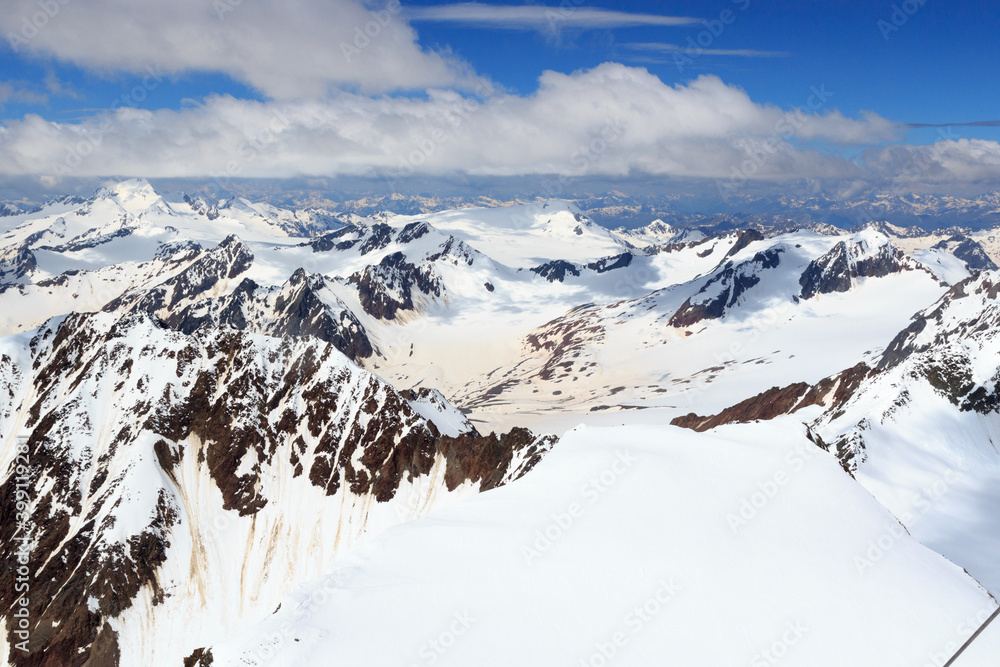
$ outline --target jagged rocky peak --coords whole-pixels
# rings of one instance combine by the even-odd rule
[[[349,283],[356,285],[361,306],[370,315],[385,320],[394,320],[399,312],[415,310],[421,299],[442,296],[442,284],[440,279],[430,267],[425,265],[418,266],[408,261],[403,252],[395,252],[384,257],[377,265],[365,267],[362,271],[352,274],[348,279]]]
[[[871,221],[860,227],[855,227],[853,231],[863,231],[868,230],[885,235],[890,238],[915,238],[927,235],[927,231],[917,226],[898,226],[885,221]]]
[[[786,251],[780,246],[775,246],[758,252],[751,258],[737,264],[730,260],[725,262],[694,296],[687,299],[674,314],[669,321],[670,326],[681,328],[690,326],[707,319],[717,319],[723,317],[728,311],[742,302],[746,293],[761,281],[761,273],[778,267],[781,261],[781,255]]]
[[[415,411],[436,427],[444,435],[454,437],[465,435],[478,436],[478,431],[460,410],[450,403],[437,389],[426,387],[416,387],[400,391],[401,395]]]
[[[181,314],[181,309],[194,302],[207,297],[217,296],[224,291],[229,282],[248,270],[253,263],[254,257],[250,248],[234,235],[229,235],[212,250],[199,252],[192,246],[187,251],[196,257],[185,269],[150,289],[143,287],[127,292],[104,307],[104,311],[139,310],[153,314],[165,321],[175,321]]]
[[[218,297],[201,300],[166,316],[164,323],[187,334],[204,327],[224,326],[275,337],[296,336],[311,336],[331,344],[352,360],[358,362],[371,356],[374,352],[369,336],[363,325],[344,303],[331,290],[326,278],[318,274],[310,274],[300,267],[282,286],[264,287],[245,277],[232,293]]]
[[[573,263],[562,260],[554,260],[533,268],[529,270],[550,282],[558,281],[563,282],[568,275],[576,277],[580,277],[580,269]]]
[[[207,200],[202,197],[192,198],[189,194],[185,193],[183,197],[183,201],[190,206],[192,211],[196,214],[205,216],[209,220],[216,220],[219,216],[219,209],[217,204],[210,204]]]
[[[197,629],[204,625],[224,635],[268,612],[297,583],[319,575],[340,549],[361,539],[377,516],[376,526],[399,521],[443,494],[473,492],[502,485],[529,471],[553,443],[522,429],[483,437],[466,428],[447,436],[384,381],[352,364],[333,346],[311,337],[270,338],[225,328],[200,329],[189,335],[167,329],[147,314],[92,313],[57,318],[47,323],[21,352],[8,348],[0,366],[10,389],[0,394],[0,418],[5,429],[24,428],[34,489],[28,564],[34,574],[29,609],[34,625],[27,656],[16,656],[19,663],[61,665],[176,664],[200,644]],[[17,559],[14,521],[3,521],[0,530],[5,548],[0,553],[0,604],[12,607]],[[16,479],[11,475],[0,488],[0,514],[14,516]],[[268,610],[247,602],[241,578],[246,571],[254,571],[254,598]],[[169,656],[144,654],[149,645],[176,652]],[[454,410],[434,395],[438,415]],[[272,569],[274,547],[280,542],[280,568]],[[188,620],[186,627],[165,621],[174,616]],[[141,644],[121,643],[141,632]]]
[[[17,283],[27,278],[37,269],[37,259],[27,243],[15,246],[9,246],[0,251],[0,287]]]
[[[954,234],[949,237],[938,242],[932,248],[947,251],[963,262],[969,271],[990,270],[996,270],[998,267],[985,251],[980,243],[962,234]]]
[[[801,298],[809,299],[819,294],[849,291],[859,278],[883,277],[891,274],[918,269],[918,265],[901,250],[892,244],[885,235],[872,229],[865,229],[838,243],[828,252],[810,263],[800,278]]]
[[[908,327],[902,331],[890,342],[877,365],[880,369],[894,367],[914,354],[928,351],[934,346],[965,338],[993,338],[1000,329],[1000,274],[995,271],[982,271],[952,286],[935,304],[916,314]]]
[[[23,214],[25,211],[20,206],[6,202],[0,202],[0,217],[6,217]]]
[[[693,413],[673,419],[672,424],[702,431],[727,423],[741,423],[793,413],[813,405],[825,410],[808,425],[814,442],[837,456],[844,468],[853,474],[867,459],[866,449],[873,423],[892,422],[899,411],[942,410],[940,398],[952,413],[947,419],[958,423],[960,413],[996,414],[1000,407],[1000,274],[983,271],[955,285],[933,305],[916,315],[910,325],[894,338],[872,367],[865,361],[813,384],[802,382],[769,389],[712,415],[704,416]]]
[[[763,241],[765,237],[761,232],[755,229],[748,229],[735,233],[737,240],[727,253],[725,257],[729,257],[734,256],[755,241]]]

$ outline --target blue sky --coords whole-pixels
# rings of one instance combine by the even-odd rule
[[[847,115],[870,109],[898,122],[941,123],[1000,119],[1000,89],[990,75],[1000,62],[1000,9],[986,0],[947,2],[928,0],[896,30],[883,30],[878,21],[892,25],[894,2],[783,0],[690,0],[666,3],[647,1],[590,3],[586,6],[693,17],[716,22],[724,11],[731,11],[734,21],[708,43],[710,49],[785,52],[785,57],[698,56],[678,67],[670,55],[662,65],[642,60],[643,53],[629,48],[630,43],[668,42],[687,48],[708,30],[700,21],[688,26],[583,31],[567,29],[557,41],[537,33],[428,23],[419,26],[423,42],[448,46],[508,86],[527,94],[536,88],[538,73],[546,68],[567,72],[612,60],[644,66],[667,83],[682,82],[702,73],[712,73],[747,90],[755,100],[787,107],[802,105],[811,85],[824,84],[836,94],[836,105]],[[986,138],[997,138],[997,131],[977,131]],[[433,5],[438,3],[417,1],[410,5]],[[975,130],[962,131],[972,137]]]
[[[609,116],[628,116],[621,140],[585,166],[586,175],[656,174],[713,178],[782,180],[796,174],[834,183],[892,178],[892,165],[917,158],[921,178],[945,187],[950,181],[988,185],[1000,177],[1000,127],[960,125],[1000,119],[1000,92],[993,73],[1000,58],[999,13],[987,0],[883,2],[744,0],[589,2],[566,0],[559,4],[405,2],[364,4],[359,0],[297,0],[287,3],[228,0],[183,0],[144,7],[143,13],[124,0],[65,1],[9,0],[0,11],[5,48],[0,48],[0,158],[7,158],[2,176],[36,176],[53,185],[64,177],[110,175],[196,176],[214,174],[255,177],[395,173],[463,173],[500,176],[571,172],[577,149],[605,130],[600,118],[565,107],[575,98]],[[830,94],[804,128],[775,132],[781,116],[807,104],[816,89]],[[527,141],[522,154],[497,159],[511,134],[560,138],[545,150]],[[442,101],[450,93],[479,106],[456,125]],[[738,166],[774,134],[781,141],[759,169]],[[626,144],[643,145],[644,119],[650,119],[648,156],[625,159]],[[123,161],[121,150],[148,142],[149,156]],[[699,147],[715,159],[693,162],[678,156]],[[499,141],[494,150],[468,151],[471,141]],[[71,153],[87,136],[96,137],[79,161]],[[346,113],[354,124],[378,116],[368,127],[344,130]],[[361,45],[356,35],[367,26],[374,38]],[[951,127],[906,129],[902,125],[925,123]],[[145,117],[121,112],[123,107],[149,111]],[[601,101],[604,90],[615,99],[613,109]],[[545,71],[566,74],[541,83]],[[49,17],[38,13],[43,6],[59,8]],[[430,140],[443,127],[446,139]],[[328,159],[338,149],[343,160]]]

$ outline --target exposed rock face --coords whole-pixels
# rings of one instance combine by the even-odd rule
[[[308,275],[301,269],[295,272],[283,286],[269,289],[260,287],[250,279],[244,279],[231,293],[218,295],[232,279],[241,276],[253,262],[253,255],[236,237],[229,237],[215,249],[202,255],[181,272],[151,289],[137,289],[104,306],[106,311],[146,312],[155,316],[172,329],[189,334],[201,328],[223,325],[276,337],[309,335],[330,343],[354,361],[372,356],[373,348],[364,328],[347,306],[329,289],[327,279],[319,275]]]
[[[984,250],[981,244],[965,235],[956,234],[934,245],[933,248],[947,251],[965,263],[966,267],[971,271],[988,270],[996,270],[997,266]]]
[[[176,322],[182,309],[200,300],[223,293],[229,281],[237,277],[249,269],[253,261],[253,253],[237,236],[229,236],[214,249],[202,255],[181,272],[151,289],[142,288],[128,292],[105,306],[104,311],[141,311],[156,315],[165,321],[172,320]]]
[[[562,260],[555,260],[531,269],[529,270],[544,278],[550,282],[556,281],[563,282],[567,274],[577,277],[580,277],[580,270],[575,264]]]
[[[334,250],[347,250],[353,248],[364,234],[364,230],[354,225],[346,225],[345,227],[318,236],[306,244],[312,248],[313,252],[328,252]]]
[[[162,319],[170,327],[184,333],[191,333],[203,327],[225,326],[280,338],[286,336],[311,336],[331,344],[355,362],[373,355],[373,347],[363,326],[349,309],[329,288],[327,279],[320,275],[310,275],[300,268],[281,287],[263,288],[247,278],[242,281],[232,293],[222,297],[205,299],[178,310],[169,312]]]
[[[671,424],[698,431],[705,431],[720,425],[735,423],[745,423],[757,420],[767,420],[814,405],[838,407],[850,398],[864,380],[873,372],[866,364],[861,363],[836,375],[822,380],[815,385],[802,382],[782,387],[774,387],[723,410],[716,415],[702,416],[693,413],[672,419]]]
[[[915,269],[915,263],[899,249],[889,243],[885,237],[879,234],[871,239],[862,239],[850,242],[840,241],[828,252],[810,263],[798,281],[802,287],[801,298],[808,299],[820,294],[849,291],[858,278],[883,277],[892,274]]]
[[[894,367],[912,355],[925,352],[948,341],[997,330],[1000,326],[1000,307],[996,304],[1000,293],[1000,281],[994,272],[974,275],[954,285],[931,307],[915,315],[912,322],[890,342],[876,367],[882,369]],[[976,307],[969,309],[968,314],[959,314],[962,304],[976,301]]]
[[[384,320],[394,320],[399,311],[415,310],[414,298],[417,292],[425,296],[441,296],[441,282],[429,268],[417,266],[407,261],[405,256],[401,251],[386,256],[375,266],[368,266],[364,270],[349,277],[348,282],[357,286],[360,303],[366,313]]]
[[[187,594],[190,560],[202,559],[204,519],[194,508],[218,496],[218,514],[252,522],[265,515],[310,523],[309,508],[285,505],[314,488],[335,507],[358,498],[377,504],[393,501],[402,485],[412,485],[443,466],[442,486],[449,491],[470,484],[481,491],[508,482],[532,467],[553,442],[518,428],[504,436],[444,436],[382,380],[354,366],[332,345],[308,337],[275,339],[230,329],[197,329],[190,336],[167,328],[142,312],[119,317],[112,313],[73,314],[44,327],[25,349],[0,356],[0,371],[10,392],[0,396],[0,425],[6,431],[29,430],[26,477],[32,480],[28,509],[31,639],[27,656],[11,650],[10,659],[20,665],[119,665],[124,658],[116,629],[134,615],[203,608]],[[0,538],[0,608],[9,616],[15,605],[13,578],[17,568],[16,475],[0,486]],[[217,536],[212,548],[233,550],[222,558],[229,570],[253,553],[269,553],[270,543],[219,542]],[[367,509],[326,528],[332,534],[364,532]],[[168,623],[144,628],[143,632],[170,632]],[[183,653],[204,664],[209,656],[193,654],[191,645]],[[17,640],[8,624],[9,646]]]
[[[764,240],[764,235],[759,231],[755,229],[750,229],[740,232],[736,242],[726,255],[727,258],[735,255],[751,244],[752,242]]]
[[[599,273],[601,273],[630,266],[634,256],[630,253],[626,252],[618,255],[601,259],[587,264],[587,268]]]
[[[736,264],[730,261],[707,282],[694,297],[688,298],[671,318],[669,324],[674,327],[684,327],[691,326],[703,320],[721,318],[731,308],[737,305],[745,293],[760,282],[761,272],[778,266],[781,260],[782,248],[770,248],[757,254],[749,260]]]
[[[1000,280],[995,272],[981,272],[955,285],[933,305],[915,316],[910,325],[896,336],[872,368],[863,362],[812,385],[798,383],[780,388],[776,387],[734,405],[715,415],[701,416],[693,413],[673,419],[672,424],[701,431],[723,424],[773,418],[812,405],[824,406],[826,410],[808,426],[815,443],[837,455],[846,470],[853,473],[866,461],[867,434],[874,423],[891,422],[897,414],[920,409],[911,407],[913,394],[936,395],[951,404],[956,414],[973,412],[984,416],[1000,412],[1000,358],[997,354],[1000,332]]]
[[[21,246],[9,249],[0,256],[0,287],[6,286],[15,283],[34,271],[37,267],[36,257],[26,243]]]

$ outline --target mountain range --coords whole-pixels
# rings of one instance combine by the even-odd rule
[[[605,664],[898,665],[943,664],[994,610],[1000,587],[1000,388],[1000,200],[891,195],[847,206],[819,200],[743,201],[741,214],[685,214],[682,204],[630,209],[623,199],[480,201],[478,207],[412,200],[257,202],[245,197],[165,196],[138,178],[27,210],[8,205],[0,211],[0,418],[2,441],[0,610],[7,621],[0,654],[16,665],[496,665]],[[990,627],[957,665],[996,665],[1000,628]],[[21,565],[30,576],[27,603],[15,592]]]

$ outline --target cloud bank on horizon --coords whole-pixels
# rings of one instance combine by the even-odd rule
[[[691,19],[595,9],[559,13],[557,8],[497,6],[472,3],[405,9],[396,0],[373,8],[357,0],[292,0],[279,4],[220,0],[176,0],[170,3],[143,3],[141,16],[127,0],[99,0],[89,3],[52,1],[59,11],[34,32],[26,28],[39,6],[35,0],[8,0],[0,11],[0,28],[10,47],[23,56],[69,63],[92,72],[147,72],[156,80],[198,72],[222,73],[261,92],[258,100],[216,94],[180,109],[111,108],[78,122],[53,122],[32,114],[0,124],[0,176],[33,176],[52,186],[65,177],[129,176],[228,179],[240,177],[353,176],[469,175],[488,176],[558,175],[571,177],[657,175],[716,179],[737,186],[744,181],[798,178],[936,184],[1000,182],[1000,143],[986,140],[946,138],[929,145],[878,145],[899,140],[902,126],[871,112],[848,118],[836,109],[837,92],[818,85],[801,91],[801,105],[790,110],[756,102],[743,90],[709,74],[672,86],[644,69],[611,62],[568,74],[544,71],[535,92],[525,95],[505,91],[449,51],[424,48],[412,23],[423,21],[488,24],[502,29],[543,30],[564,26],[581,28],[623,25],[679,25]],[[781,56],[779,52],[731,50],[733,56]]]

